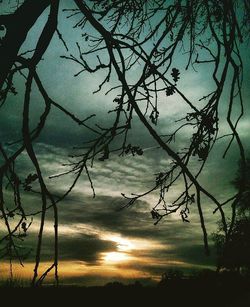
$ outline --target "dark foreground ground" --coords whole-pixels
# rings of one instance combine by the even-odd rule
[[[51,305],[80,306],[139,306],[169,306],[173,307],[182,306],[197,306],[201,307],[205,306],[220,307],[250,307],[250,285],[249,280],[228,280],[223,282],[212,280],[178,280],[176,281],[168,281],[162,285],[155,287],[144,287],[140,285],[136,285],[125,286],[115,283],[102,287],[59,287],[57,288],[49,286],[40,288],[22,288],[0,287],[0,293],[1,301],[9,302],[13,305],[20,306],[34,305],[45,306]]]

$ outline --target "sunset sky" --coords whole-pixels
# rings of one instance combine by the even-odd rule
[[[120,156],[113,154],[105,161],[97,161],[90,170],[96,193],[95,199],[87,178],[84,174],[72,192],[59,206],[59,275],[64,283],[74,283],[88,285],[100,285],[117,280],[127,283],[138,280],[148,283],[158,281],[163,273],[169,268],[182,269],[187,272],[198,269],[215,267],[215,256],[213,250],[210,257],[205,256],[201,230],[196,205],[192,205],[188,223],[182,222],[179,212],[163,220],[155,226],[150,211],[157,202],[157,193],[153,193],[135,203],[132,207],[121,209],[126,203],[121,194],[141,193],[152,187],[155,179],[155,174],[165,169],[171,161],[157,146],[136,118],[129,139],[131,143],[140,146],[144,149],[144,156]],[[114,94],[104,95],[105,91],[92,95],[104,76],[84,73],[75,78],[72,76],[80,70],[77,65],[59,57],[67,53],[58,37],[54,37],[38,68],[38,73],[50,96],[56,101],[83,119],[95,113],[96,117],[87,122],[93,126],[97,124],[108,126],[114,118],[108,112],[114,105]],[[47,177],[63,172],[66,168],[61,165],[71,159],[67,156],[78,151],[72,148],[81,146],[93,136],[87,129],[76,125],[67,117],[53,108],[44,130],[34,146],[47,182],[51,190],[57,195],[64,193],[72,181],[72,175],[51,179]],[[235,176],[239,157],[238,150],[234,143],[225,161],[221,159],[226,143],[224,139],[217,143],[201,178],[201,183],[222,200],[233,193],[232,181]],[[24,79],[18,74],[14,81],[18,92],[17,96],[11,95],[0,111],[0,140],[10,154],[16,146],[9,147],[5,144],[20,139],[24,88]],[[213,85],[209,75],[210,69],[205,65],[196,71],[184,69],[187,57],[180,48],[180,55],[174,59],[173,67],[177,67],[181,73],[179,86],[193,102],[210,92]],[[166,96],[160,97],[160,116],[158,131],[162,134],[169,133],[175,124],[175,120],[188,111],[187,106],[174,95],[166,100]],[[36,242],[39,224],[39,215],[36,215],[23,244],[25,251],[31,251],[22,268],[19,264],[14,265],[16,276],[32,277]],[[246,106],[245,114],[239,126],[239,132],[246,149],[247,157],[249,150],[249,134],[250,128],[248,99],[250,94],[249,79],[250,62],[247,56],[248,51],[244,45],[242,54],[246,72],[243,87],[243,94]],[[72,29],[75,19],[66,19],[67,13],[60,12],[59,29],[70,49],[69,53],[77,54],[75,42],[81,40],[81,29]],[[53,216],[50,210],[47,216],[42,253],[42,266],[51,262],[53,255]],[[202,203],[209,234],[216,230],[219,216],[213,214],[214,207],[204,198]],[[33,50],[47,15],[46,11],[29,34],[22,50]],[[38,211],[41,205],[40,198],[36,194],[26,193],[24,196],[26,212]],[[35,125],[41,113],[41,99],[36,88],[32,88],[33,116],[30,120]],[[33,171],[24,152],[15,165],[24,178]],[[182,148],[189,137],[189,131],[183,131],[172,146],[176,149]],[[167,199],[169,203],[182,190],[178,181],[170,191]],[[8,263],[1,258],[0,275],[8,275]],[[227,129],[225,119],[221,119],[221,136]],[[8,13],[11,6],[7,8],[2,3],[0,7],[1,13]],[[4,222],[0,219],[0,234],[4,234]],[[135,69],[131,75],[131,80],[136,79],[139,74]],[[67,1],[62,1],[61,9],[65,7]],[[111,79],[109,87],[117,82]],[[221,111],[223,116],[223,105]]]

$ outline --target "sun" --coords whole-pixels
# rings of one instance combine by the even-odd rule
[[[103,236],[102,234],[102,239],[105,240],[111,241],[116,243],[117,244],[117,248],[118,252],[127,252],[131,251],[136,248],[135,247],[131,240],[132,239],[124,238],[122,236],[114,234],[104,234]]]
[[[119,236],[114,236],[110,237],[110,240],[117,243],[117,247],[119,252],[123,252],[130,251],[134,249],[134,245],[132,244],[130,240],[123,238]]]
[[[105,253],[104,258],[103,258],[105,262],[109,263],[116,262],[121,262],[128,261],[130,257],[126,254],[121,252],[107,252],[109,253]]]

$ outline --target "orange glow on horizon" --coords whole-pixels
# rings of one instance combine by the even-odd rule
[[[83,261],[73,259],[69,260],[59,261],[58,269],[59,271],[59,279],[67,284],[67,280],[71,280],[77,284],[90,286],[91,285],[103,285],[109,280],[124,280],[128,279],[133,280],[146,278],[150,278],[155,281],[160,281],[161,274],[152,273],[151,268],[157,265],[159,272],[164,272],[167,267],[176,266],[180,268],[185,267],[190,267],[190,264],[176,259],[164,259],[151,256],[161,250],[171,249],[170,245],[166,246],[156,241],[148,239],[124,237],[117,233],[105,232],[98,234],[101,240],[114,242],[115,246],[113,250],[99,253],[96,263],[90,263]],[[16,278],[31,280],[33,275],[34,263],[26,262],[23,267],[17,263],[13,263],[13,271]],[[9,264],[6,262],[1,264],[0,269],[0,276],[3,278],[9,278]],[[51,264],[51,262],[41,262],[39,272],[41,275]],[[47,284],[53,282],[54,278],[54,269],[48,275],[46,279]]]

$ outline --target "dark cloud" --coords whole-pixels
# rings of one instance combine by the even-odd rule
[[[197,234],[201,231],[196,227],[200,225],[195,214],[191,219],[191,223],[183,223],[178,215],[175,219],[170,216],[157,225],[154,225],[154,221],[151,216],[150,209],[150,205],[146,202],[138,200],[133,206],[125,208],[121,207],[126,203],[122,197],[98,196],[94,199],[90,197],[81,198],[82,200],[75,201],[73,199],[62,205],[60,209],[60,221],[65,224],[78,223],[95,225],[95,227],[121,233],[128,236],[151,238],[166,238],[172,242],[172,240],[184,240],[188,237],[193,237],[197,240]]]
[[[82,261],[89,265],[96,264],[100,259],[99,253],[108,252],[116,250],[116,243],[106,240],[102,240],[97,236],[94,235],[80,234],[77,235],[68,235],[59,236],[59,260],[61,261],[65,260],[72,261]],[[23,250],[20,252],[23,254],[29,253],[26,261],[33,262],[35,258],[36,242],[34,233],[30,233],[26,239],[22,242]],[[43,240],[42,255],[42,261],[49,261],[53,259],[54,251],[54,241],[52,236],[45,235]]]
[[[61,207],[60,214],[60,222],[64,225],[78,225],[78,231],[83,232],[80,237],[62,237],[61,241],[64,248],[76,246],[75,255],[86,253],[88,258],[97,261],[98,259],[98,252],[102,252],[97,247],[106,248],[106,251],[114,251],[118,249],[114,243],[102,241],[95,236],[88,237],[84,233],[84,226],[81,231],[81,225],[90,225],[98,232],[106,231],[112,233],[117,233],[125,237],[133,239],[134,238],[152,240],[159,243],[163,246],[156,250],[150,250],[150,245],[147,250],[135,251],[138,257],[153,259],[156,267],[158,261],[179,260],[193,265],[198,264],[203,265],[214,264],[214,256],[207,258],[204,253],[204,247],[202,244],[202,237],[199,226],[199,222],[184,223],[180,220],[175,220],[170,217],[162,223],[155,226],[151,217],[149,209],[149,205],[145,202],[140,201],[132,207],[119,210],[121,207],[122,199],[105,196],[100,196],[95,199],[88,198],[83,201],[83,204],[71,201]],[[71,256],[64,254],[63,260]],[[80,241],[84,241],[81,246]]]
[[[100,240],[97,236],[91,235],[81,234],[83,235],[75,236],[63,237],[59,238],[59,246],[60,260],[75,260],[84,261],[88,264],[95,264],[98,262],[100,253],[105,252],[114,251],[116,248],[116,244],[113,242],[105,240]]]

